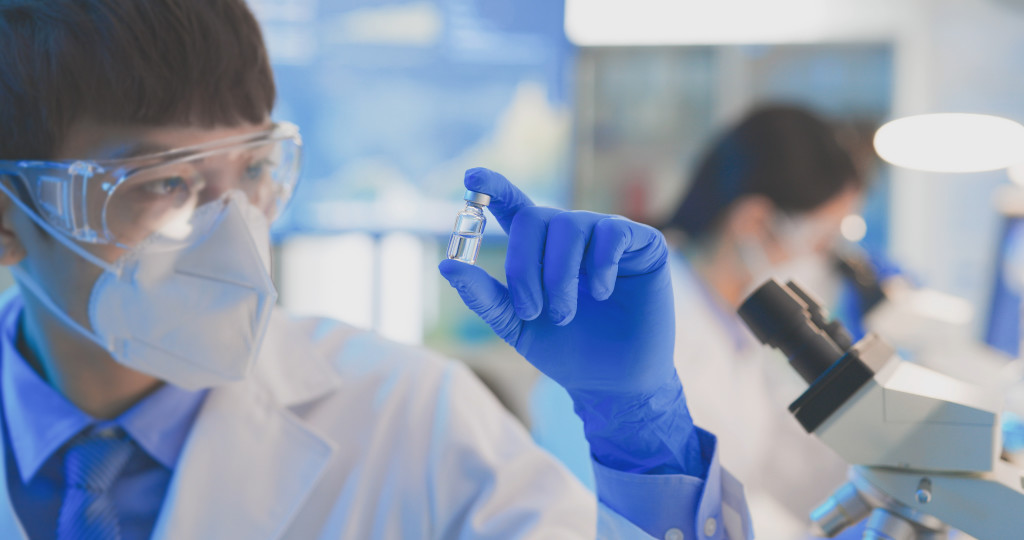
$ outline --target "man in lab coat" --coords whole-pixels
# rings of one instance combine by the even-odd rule
[[[269,277],[269,224],[295,186],[301,143],[296,126],[268,121],[274,98],[273,83],[259,29],[243,0],[0,0],[0,207],[0,262],[11,269],[19,285],[0,304],[0,417],[5,488],[0,491],[0,538],[180,539],[441,538],[744,538],[751,534],[741,486],[718,466],[715,437],[693,426],[672,361],[673,328],[671,290],[664,239],[652,229],[614,216],[534,207],[527,196],[497,173],[477,168],[466,173],[465,187],[491,197],[491,212],[509,235],[508,288],[474,266],[444,260],[439,269],[470,307],[515,349],[569,391],[586,428],[598,481],[598,501],[547,455],[464,367],[426,352],[397,345],[330,320],[292,319],[273,309],[276,294]]]

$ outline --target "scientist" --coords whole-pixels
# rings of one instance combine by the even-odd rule
[[[841,220],[858,208],[863,182],[850,154],[837,141],[831,126],[807,111],[790,106],[768,105],[755,109],[716,141],[701,159],[686,195],[664,229],[676,248],[672,263],[677,325],[675,363],[686,388],[689,405],[699,424],[719,435],[721,461],[743,482],[758,538],[801,538],[809,529],[808,513],[845,479],[846,464],[830,449],[804,431],[788,412],[787,405],[807,387],[782,356],[759,345],[735,313],[746,294],[771,277],[795,279],[820,295],[840,286],[828,256],[839,234]],[[569,416],[569,398],[546,378],[539,383],[532,397],[533,430],[538,442],[564,460],[587,483],[590,473],[579,465],[587,450],[576,419]]]
[[[864,182],[849,152],[839,144],[831,127],[810,112],[788,106],[766,106],[753,111],[719,139],[700,161],[689,190],[664,229],[683,233],[677,245],[682,256],[674,267],[677,327],[676,366],[683,381],[702,381],[687,386],[691,407],[702,426],[720,435],[722,460],[743,481],[759,536],[766,538],[794,538],[807,531],[808,513],[846,479],[846,463],[817,439],[805,433],[788,411],[788,405],[807,388],[780,353],[760,346],[735,314],[746,294],[771,277],[796,280],[815,293],[833,298],[841,283],[829,256],[839,238],[841,219],[857,211]]]
[[[297,180],[300,142],[296,127],[267,120],[276,95],[259,26],[242,0],[0,0],[0,233],[0,260],[18,281],[0,305],[0,420],[5,488],[0,491],[0,538],[64,539],[589,538],[748,538],[751,530],[740,485],[718,465],[716,437],[693,426],[673,363],[674,323],[667,245],[657,230],[614,216],[537,207],[503,176],[481,168],[466,173],[465,186],[492,196],[491,211],[509,236],[506,287],[475,266],[444,260],[439,269],[469,306],[509,344],[568,391],[586,428],[599,484],[596,499],[542,449],[464,367],[420,350],[399,346],[333,321],[290,318],[274,309],[276,294],[270,279],[268,223],[285,203]]]

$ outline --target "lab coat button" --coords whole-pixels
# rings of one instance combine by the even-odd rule
[[[684,536],[682,531],[677,528],[672,528],[665,532],[665,540],[684,540]]]
[[[714,517],[709,517],[704,524],[704,535],[708,537],[712,537],[715,533],[717,529],[717,522]]]

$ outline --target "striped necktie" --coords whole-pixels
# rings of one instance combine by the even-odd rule
[[[64,465],[66,488],[57,524],[57,540],[120,540],[121,534],[117,512],[109,491],[134,452],[134,445],[121,428],[109,428],[101,431],[81,434],[72,441],[66,453]]]

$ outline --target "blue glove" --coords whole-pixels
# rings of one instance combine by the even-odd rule
[[[509,237],[505,266],[508,288],[479,268],[454,260],[443,260],[438,268],[468,306],[533,365],[567,389],[582,420],[594,457],[606,466],[629,472],[704,475],[706,467],[673,362],[674,336],[674,308],[665,240],[656,229],[615,216],[534,206],[529,198],[500,174],[479,167],[466,172],[465,188],[492,196],[489,209]]]

